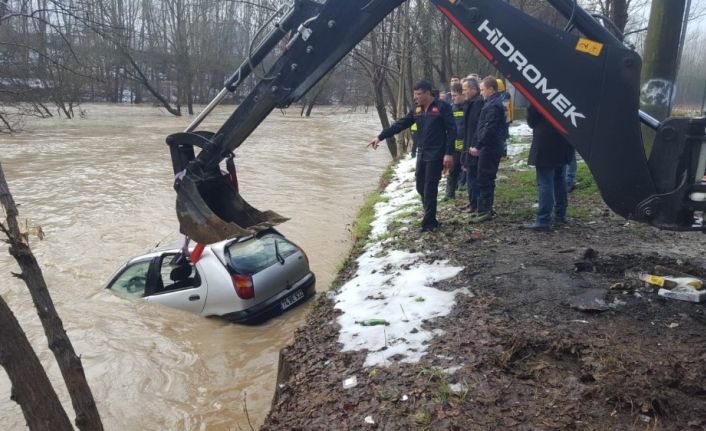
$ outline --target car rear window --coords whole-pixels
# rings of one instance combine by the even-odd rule
[[[268,233],[259,237],[241,242],[235,242],[226,247],[230,267],[240,274],[254,274],[278,262],[277,250],[282,258],[286,258],[299,250],[295,245],[276,233]]]

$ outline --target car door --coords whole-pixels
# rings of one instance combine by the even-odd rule
[[[128,263],[123,269],[118,272],[108,284],[106,287],[121,297],[142,297],[145,295],[149,269],[151,265],[151,259],[147,258]]]
[[[188,261],[177,259],[179,253],[173,252],[166,252],[151,261],[148,273],[147,300],[149,301],[199,314],[203,311],[208,290],[206,279],[200,271],[198,265],[193,265]]]

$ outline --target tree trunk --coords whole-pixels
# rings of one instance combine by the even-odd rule
[[[383,92],[382,87],[382,83],[376,84],[374,86],[374,91],[375,107],[379,117],[383,129],[390,127],[390,123],[388,118],[384,100]],[[386,142],[393,159],[397,159],[397,146],[395,137],[394,136],[387,139]]]
[[[12,385],[11,394],[11,399],[20,405],[29,430],[36,431],[73,430],[71,423],[41,364],[16,318],[2,297],[0,297],[0,351],[0,364],[6,371]]]
[[[677,65],[678,50],[685,4],[686,0],[652,0],[650,19],[646,38],[643,58],[641,99],[642,109],[659,120],[664,120],[670,115],[672,98],[674,94]]]
[[[75,423],[79,430],[92,431],[99,431],[104,429],[92,394],[84,373],[80,358],[76,354],[70,341],[64,329],[63,324],[54,306],[40,268],[28,244],[23,242],[17,222],[18,211],[5,179],[3,170],[0,164],[0,202],[5,209],[8,233],[6,232],[10,245],[9,252],[14,257],[22,271],[17,277],[23,280],[27,286],[33,301],[47,338],[49,347],[55,357],[68,390],[76,416]]]
[[[616,26],[621,31],[619,32],[624,33],[625,29],[628,19],[628,0],[612,0],[610,18]]]

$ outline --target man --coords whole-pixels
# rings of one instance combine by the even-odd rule
[[[413,88],[414,92],[415,107],[405,116],[383,131],[367,145],[377,149],[380,142],[408,128],[413,124],[417,124],[418,142],[416,172],[416,188],[423,201],[424,213],[421,226],[421,232],[429,232],[440,226],[436,216],[438,186],[443,168],[451,168],[453,161],[453,157],[455,134],[455,122],[449,104],[436,100],[432,94],[432,83],[422,80],[415,84]]]
[[[456,126],[456,136],[453,155],[453,165],[448,175],[446,187],[445,200],[455,199],[455,194],[461,174],[461,151],[463,150],[465,129],[464,119],[465,101],[465,97],[463,94],[462,86],[458,83],[452,85],[451,91],[453,104],[452,105],[452,110]]]
[[[538,207],[535,222],[521,227],[537,231],[547,231],[551,230],[552,212],[554,212],[554,223],[566,223],[567,195],[566,168],[573,155],[573,149],[569,143],[538,111],[534,106],[529,106],[527,110],[527,123],[533,130],[533,137],[529,155],[528,164],[536,167],[536,180],[538,192]]]
[[[464,112],[464,121],[465,125],[464,138],[464,143],[461,160],[462,165],[467,177],[468,194],[469,204],[461,208],[461,212],[472,213],[476,212],[478,204],[478,186],[477,182],[478,170],[478,157],[470,155],[469,151],[473,146],[473,142],[476,132],[480,113],[483,106],[484,102],[480,94],[478,80],[470,78],[463,81],[462,90],[466,100]]]
[[[450,92],[445,92],[443,95],[443,100],[450,105],[453,104],[452,91],[453,86],[458,83],[460,83],[458,76],[453,75],[450,80],[449,91]]]
[[[470,156],[478,156],[478,168],[477,181],[479,194],[477,212],[471,216],[470,223],[478,223],[493,219],[495,215],[493,208],[494,198],[495,180],[502,155],[505,131],[505,111],[500,96],[497,91],[498,87],[496,79],[489,75],[480,82],[480,92],[485,102],[480,114],[473,146],[469,151]]]

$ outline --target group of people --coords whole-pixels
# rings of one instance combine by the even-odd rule
[[[449,97],[438,95],[429,81],[418,81],[413,88],[415,105],[406,115],[384,130],[367,144],[376,150],[382,141],[411,127],[413,134],[413,151],[416,155],[416,189],[422,199],[424,211],[421,226],[421,232],[430,232],[441,225],[436,216],[438,187],[443,171],[448,170],[446,198],[454,198],[459,182],[465,182],[468,192],[468,204],[459,209],[470,214],[469,223],[481,223],[495,218],[494,203],[495,181],[501,158],[506,155],[510,120],[505,95],[499,91],[503,82],[490,75],[482,79],[474,74],[462,79],[452,78]],[[537,183],[540,196],[538,213],[535,222],[524,227],[535,230],[550,229],[553,211],[555,211],[555,222],[566,222],[567,183],[562,180],[563,188],[558,183],[558,175],[566,176],[566,166],[569,162],[569,150],[573,155],[573,149],[537,111],[529,110],[528,123],[534,130],[529,162],[537,167]],[[566,147],[557,153],[555,147],[561,138]],[[555,166],[560,160],[564,164]]]

